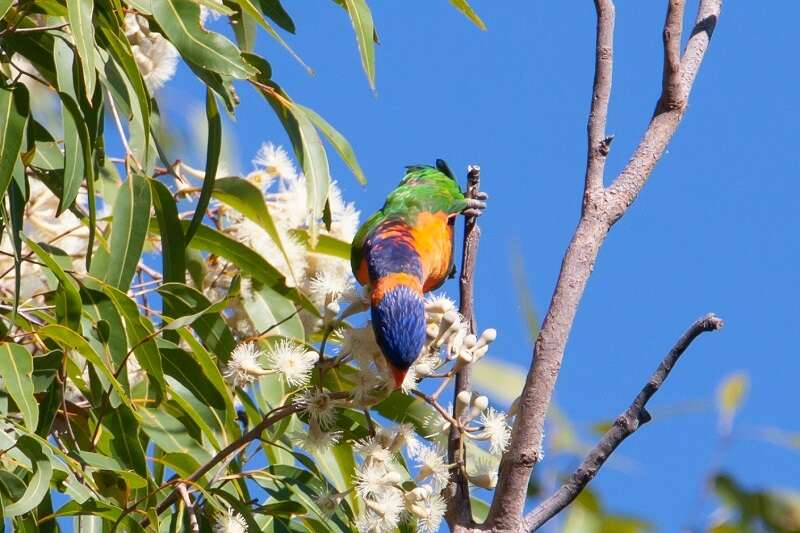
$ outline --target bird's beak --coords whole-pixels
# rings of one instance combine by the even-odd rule
[[[390,369],[395,382],[395,389],[399,389],[401,387],[407,373],[407,370],[401,370],[394,367],[390,365]]]

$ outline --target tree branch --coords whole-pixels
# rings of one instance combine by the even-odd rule
[[[472,524],[472,514],[469,493],[469,485],[463,470],[459,465],[464,464],[462,435],[457,425],[451,424],[448,442],[448,461],[455,466],[451,470],[452,482],[448,488],[448,502],[447,518],[449,523]],[[479,241],[481,233],[476,216],[465,216],[462,259],[460,280],[459,311],[470,328],[470,334],[476,332],[473,304],[473,280]],[[480,170],[478,166],[471,165],[468,170],[466,198],[476,198],[480,185]],[[470,389],[470,365],[466,365],[456,373],[454,392],[454,407],[456,396],[462,391]]]
[[[675,132],[684,114],[691,89],[717,23],[721,8],[722,0],[701,0],[693,31],[679,65],[679,93],[671,108],[662,110],[659,105],[632,157],[606,192],[612,224],[620,218],[638,195]],[[665,59],[673,53],[669,49],[676,46],[675,41],[681,39],[679,34],[668,39],[665,34]],[[676,0],[670,0],[670,8],[668,12],[664,33],[668,32],[669,25],[676,16],[672,5]],[[662,93],[659,102],[669,101],[669,93]],[[665,73],[671,69],[665,66]]]
[[[618,417],[613,425],[604,435],[565,484],[560,487],[554,494],[542,502],[525,517],[525,530],[535,531],[572,502],[595,476],[609,457],[622,442],[644,424],[650,421],[650,415],[646,409],[646,404],[661,387],[680,357],[693,341],[702,333],[722,329],[723,321],[713,314],[708,314],[694,322],[684,333],[662,361],[656,370],[628,408]]]
[[[584,190],[584,205],[577,227],[565,254],[552,299],[534,347],[533,359],[519,403],[519,410],[513,430],[510,445],[501,462],[498,482],[485,528],[497,531],[518,531],[522,525],[522,516],[530,474],[534,466],[541,458],[544,424],[577,308],[595,263],[599,249],[611,227],[625,212],[638,195],[679,124],[685,110],[688,96],[719,16],[722,0],[701,0],[695,25],[680,64],[680,106],[655,114],[630,160],[611,186],[598,189],[596,195]],[[672,57],[680,36],[671,28],[683,3],[671,0],[666,25],[670,32],[665,57]],[[590,156],[587,166],[586,187],[596,187],[599,164],[592,159],[590,137]],[[598,1],[598,32],[605,32],[602,16],[610,17],[608,9],[611,0]],[[595,123],[590,117],[589,136],[598,135],[602,106],[593,100],[593,112],[597,111]],[[598,57],[596,64],[603,68],[610,67],[610,62]],[[598,54],[604,54],[604,46],[598,46]],[[604,40],[598,34],[598,43]]]
[[[613,59],[613,44],[615,13],[615,7],[612,0],[595,0],[595,6],[597,18],[595,62],[595,70],[591,106],[587,127],[587,133],[588,147],[584,194],[584,204],[603,189],[603,179],[605,163],[613,137],[606,137],[606,129],[608,109],[612,83]]]
[[[680,69],[680,49],[685,0],[669,0],[667,13],[663,31],[664,58],[663,69],[662,92],[656,112],[660,113],[671,109],[677,109],[685,105],[685,101],[682,97]]]

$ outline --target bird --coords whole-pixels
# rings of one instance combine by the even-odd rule
[[[388,196],[382,208],[369,217],[355,234],[351,247],[351,266],[356,280],[368,289],[372,328],[377,342],[392,374],[395,388],[400,388],[408,371],[420,354],[426,339],[424,293],[438,288],[450,277],[455,276],[454,253],[454,225],[457,215],[477,216],[486,208],[487,194],[480,192],[471,197],[465,195],[447,164],[438,158],[435,165],[407,165],[405,174],[400,183]]]

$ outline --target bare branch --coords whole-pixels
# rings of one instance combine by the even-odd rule
[[[656,112],[630,160],[607,191],[611,223],[616,222],[633,202],[646,182],[675,132],[684,114],[692,86],[716,25],[720,13],[722,0],[701,0],[695,24],[685,52],[680,62],[679,69],[680,82],[677,103],[671,108]],[[671,17],[675,18],[671,1],[666,23],[669,27]],[[663,102],[668,100],[663,94],[659,101]],[[670,37],[670,46],[675,46],[674,39]],[[672,53],[665,50],[665,59]],[[669,70],[665,65],[665,71]]]
[[[596,260],[599,249],[612,225],[624,214],[641,190],[680,122],[690,90],[708,45],[721,9],[722,0],[701,0],[695,25],[680,65],[680,100],[684,105],[654,115],[630,161],[610,187],[601,189],[595,197],[585,190],[583,209],[575,232],[565,254],[554,293],[535,345],[533,359],[519,403],[519,412],[512,432],[511,443],[501,462],[498,483],[485,528],[502,531],[518,530],[521,525],[527,487],[532,469],[541,458],[544,423],[576,312]],[[667,25],[674,21],[682,5],[671,1]],[[678,34],[671,30],[667,55],[672,55]],[[597,178],[587,168],[587,187],[595,186]],[[598,20],[598,32],[605,27]],[[598,16],[602,16],[603,10],[598,8]]]
[[[713,314],[708,314],[694,322],[684,333],[662,361],[656,370],[628,408],[618,417],[613,425],[604,435],[565,484],[560,487],[554,494],[542,502],[525,517],[525,529],[535,531],[572,502],[595,476],[609,457],[622,442],[650,419],[650,415],[646,409],[647,402],[658,391],[681,356],[693,341],[702,333],[722,329],[723,321]]]
[[[457,426],[451,423],[448,445],[448,461],[455,466],[451,469],[452,482],[448,488],[448,507],[447,516],[450,523],[472,523],[472,516],[468,482],[462,468],[457,465],[464,463],[462,435]],[[476,330],[473,305],[473,282],[478,246],[481,232],[475,215],[465,216],[464,224],[463,250],[460,280],[460,313],[469,326],[470,332],[474,334]],[[480,186],[480,170],[478,166],[471,165],[468,170],[466,198],[477,198]],[[470,366],[466,365],[456,373],[454,391],[454,407],[456,397],[461,391],[470,390]]]
[[[587,127],[588,148],[584,195],[584,204],[603,189],[603,182],[605,162],[609,151],[612,137],[607,137],[605,131],[612,83],[613,59],[613,44],[615,13],[615,7],[612,0],[595,0],[597,19],[595,63],[595,70],[591,106]]]
[[[685,0],[669,0],[667,13],[663,31],[664,55],[662,88],[662,92],[656,112],[658,113],[672,109],[679,109],[685,105],[681,89],[680,62],[680,48]]]

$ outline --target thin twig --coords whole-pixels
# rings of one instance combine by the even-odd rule
[[[113,98],[109,92],[107,100],[109,104],[121,142],[126,152],[126,167],[127,165],[127,160],[132,160],[136,165],[140,170],[142,167],[135,157],[127,140],[121,120]]]
[[[588,148],[584,195],[584,205],[597,193],[603,189],[603,180],[605,163],[613,137],[606,137],[606,128],[609,102],[612,84],[615,7],[611,0],[595,0],[595,6],[597,17],[595,60],[595,69],[590,114],[587,125],[587,134]]]
[[[188,512],[188,516],[190,524],[190,530],[194,533],[199,533],[200,529],[192,499],[188,492],[184,483],[178,483],[176,487],[179,492],[181,497]]]
[[[190,484],[194,484],[219,463],[223,462],[231,455],[237,453],[252,441],[259,438],[263,432],[277,422],[299,411],[302,407],[298,404],[292,403],[273,409],[256,426],[221,450],[209,460],[183,481]],[[156,511],[159,515],[176,502],[179,494],[176,488],[157,506]],[[350,397],[348,392],[334,392],[329,394],[330,399],[342,399]],[[150,520],[146,518],[141,525],[146,528]]]
[[[432,407],[450,424],[451,428],[460,428],[461,426],[439,402],[428,395],[417,390],[410,390],[411,394],[415,395],[427,403]]]
[[[464,217],[464,230],[461,272],[459,282],[459,311],[472,334],[476,331],[473,302],[474,273],[478,247],[481,232],[475,215]],[[447,516],[449,523],[468,523],[472,521],[472,515],[468,481],[463,469],[455,466],[451,469],[451,482],[447,490]],[[448,462],[453,465],[461,465],[465,463],[461,427],[452,421],[448,441]],[[480,167],[473,165],[468,168],[466,197],[473,200],[478,196],[480,185]],[[454,390],[454,410],[457,403],[455,399],[460,392],[471,389],[470,382],[470,366],[466,365],[456,372]],[[435,395],[437,396],[449,380],[445,381]]]
[[[646,404],[661,387],[680,357],[694,340],[702,333],[719,330],[723,325],[723,321],[712,313],[697,320],[686,330],[663,360],[628,408],[617,418],[613,425],[603,436],[596,446],[592,449],[578,468],[562,486],[551,496],[542,502],[525,517],[525,528],[531,531],[535,531],[573,501],[594,477],[609,457],[622,442],[652,418],[646,409]]]

